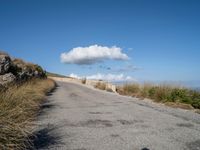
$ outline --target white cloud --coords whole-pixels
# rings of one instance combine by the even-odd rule
[[[84,77],[81,77],[73,73],[72,73],[68,76],[70,77],[80,79]]]
[[[114,46],[110,47],[95,45],[90,45],[92,46],[84,47],[78,47],[74,48],[68,52],[66,52],[61,54],[61,62],[65,63],[82,65],[85,64],[94,64],[94,63],[102,61],[107,59],[118,60],[127,60],[129,57],[124,53],[122,53],[122,49],[119,47]]]
[[[79,76],[75,74],[73,74],[73,73],[68,76],[80,79],[82,78],[91,79],[99,80],[112,81],[136,81],[135,79],[130,76],[126,76],[123,74],[104,74],[98,73],[93,75],[85,76]]]

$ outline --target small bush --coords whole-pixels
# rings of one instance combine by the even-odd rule
[[[133,96],[137,96],[140,90],[140,88],[139,84],[127,84],[123,86],[123,90],[125,94]]]
[[[168,100],[170,96],[170,91],[171,91],[169,87],[165,86],[161,86],[157,87],[154,97],[156,101],[164,101],[162,102],[167,101],[168,101]]]
[[[106,90],[106,83],[102,82],[97,82],[95,86],[95,88],[103,90]]]
[[[140,94],[141,98],[144,98],[149,96],[149,91],[151,88],[151,84],[147,83],[143,83],[145,84],[142,86],[141,85]]]
[[[85,78],[84,77],[81,81],[82,84],[86,84],[87,79]]]
[[[157,92],[158,87],[154,87],[154,86],[150,88],[149,91],[149,95],[148,93],[149,97],[150,98],[155,98],[156,90]]]
[[[200,109],[200,99],[194,99],[191,104],[195,109]]]
[[[110,92],[114,92],[113,91],[111,88],[107,88],[106,91]]]
[[[185,89],[181,89],[175,88],[174,90],[173,88],[170,96],[170,99],[175,102],[176,101],[180,101],[185,98],[186,98],[187,94],[187,91]]]

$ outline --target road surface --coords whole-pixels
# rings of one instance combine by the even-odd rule
[[[42,105],[42,110],[39,115],[37,123],[39,127],[35,133],[38,138],[34,139],[34,145],[35,149],[70,150],[200,150],[200,115],[186,110],[169,108],[160,104],[153,103],[146,101],[139,100],[135,98],[121,96],[117,94],[86,87],[86,86],[73,83],[58,82],[58,87],[48,98],[47,102]]]

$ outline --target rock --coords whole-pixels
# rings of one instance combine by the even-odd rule
[[[0,75],[0,85],[4,85],[14,82],[16,79],[16,77],[11,73],[6,73],[8,74]]]
[[[35,77],[39,77],[39,73],[36,69],[36,71],[34,71],[34,75]]]
[[[8,54],[5,53],[0,51],[0,89],[3,84],[3,86],[13,82],[13,81],[20,82],[18,83],[23,82],[29,80],[33,78],[46,78],[46,73],[42,68],[42,67],[36,64],[26,62],[21,59],[11,59]]]
[[[8,55],[5,54],[1,54],[0,52],[0,75],[2,75],[8,72],[10,67],[11,67],[12,64],[11,59]]]

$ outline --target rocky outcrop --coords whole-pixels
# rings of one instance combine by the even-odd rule
[[[8,72],[8,71],[11,66],[11,61],[10,57],[6,54],[0,54],[0,75],[2,75]]]
[[[14,82],[19,82],[28,80],[32,78],[46,78],[46,72],[38,65],[30,63],[28,63],[20,59],[11,59],[9,55],[3,52],[0,52],[0,87],[2,87]]]
[[[6,73],[8,74],[0,75],[0,84],[4,85],[12,82],[16,81],[16,77],[11,73]]]

